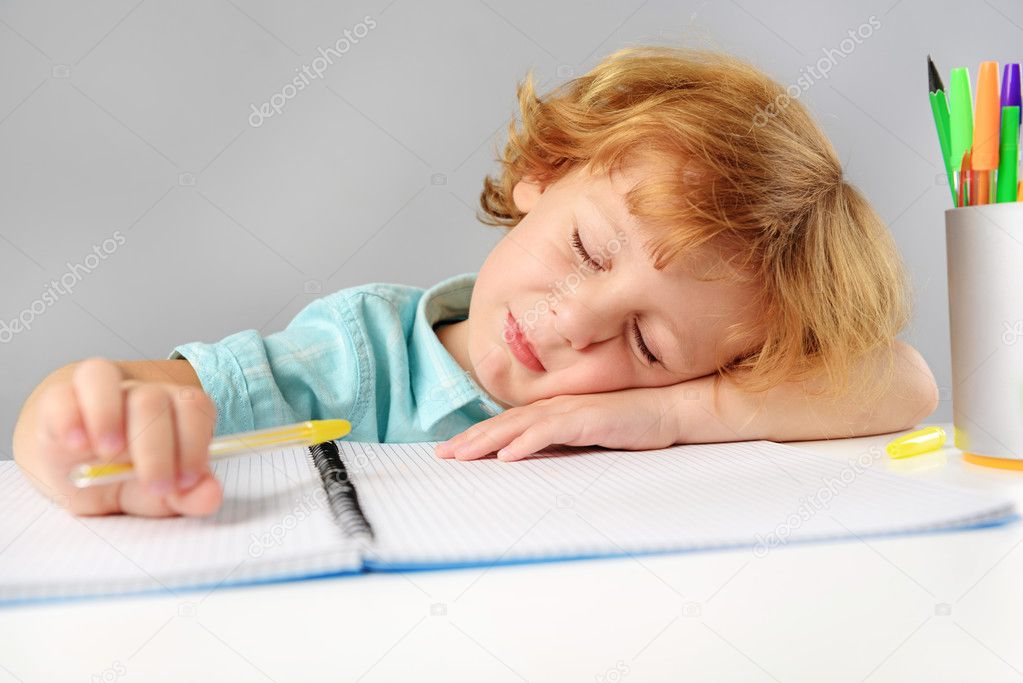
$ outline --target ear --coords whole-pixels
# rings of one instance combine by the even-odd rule
[[[535,205],[545,188],[535,177],[530,176],[526,176],[514,185],[513,192],[513,200],[517,209],[523,213],[529,213]]]

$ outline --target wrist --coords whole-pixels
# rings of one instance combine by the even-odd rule
[[[715,375],[708,375],[682,382],[667,388],[666,409],[672,418],[672,427],[674,431],[674,444],[705,443],[709,434],[706,423],[717,421]]]
[[[673,387],[679,407],[677,411],[678,427],[680,431],[678,443],[714,443],[743,441],[769,438],[766,419],[761,409],[763,397],[744,393],[726,379],[715,373],[681,383]]]

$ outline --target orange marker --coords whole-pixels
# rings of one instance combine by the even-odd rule
[[[1023,201],[1023,181],[1018,182],[1017,201]]]
[[[1000,112],[998,82],[998,62],[986,61],[980,65],[976,95],[974,137],[971,160],[972,178],[975,187],[970,188],[971,204],[990,204],[991,172],[999,166],[999,142]]]

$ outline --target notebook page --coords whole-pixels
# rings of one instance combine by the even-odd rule
[[[0,597],[2,601],[157,590],[171,592],[186,586],[217,586],[256,580],[285,578],[360,569],[359,548],[344,540],[329,511],[319,475],[310,461],[308,449],[296,447],[213,462],[212,469],[226,491],[220,511],[208,518],[75,517],[38,493],[13,461],[0,462],[0,498],[4,523],[0,528]]]
[[[739,443],[677,446],[657,451],[635,452],[551,447],[549,455],[509,464],[490,459],[468,462],[437,459],[432,444],[365,444],[340,441],[341,452],[377,539],[366,566],[382,569],[728,547],[746,547],[761,553],[788,542],[969,526],[1012,515],[1013,503],[959,489],[865,469],[862,465],[817,456],[791,446],[761,441]]]

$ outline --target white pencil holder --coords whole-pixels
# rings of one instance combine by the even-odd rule
[[[1023,470],[1023,202],[969,206],[946,211],[946,243],[950,322],[954,443],[963,453],[966,460],[977,464]]]

